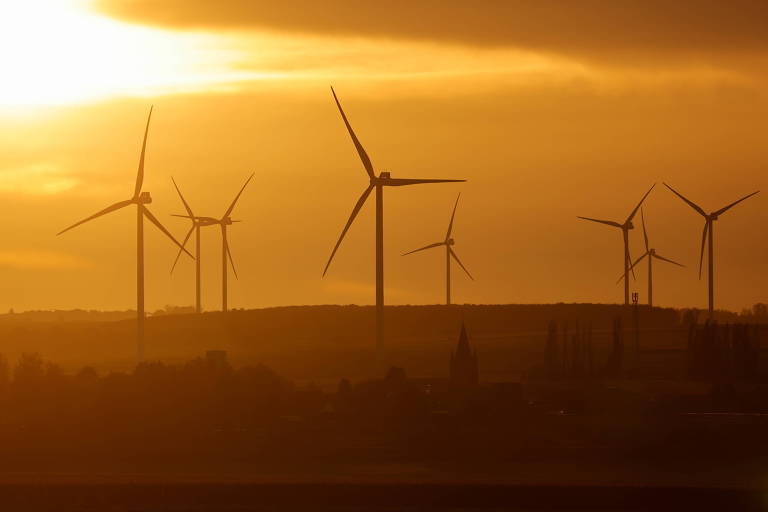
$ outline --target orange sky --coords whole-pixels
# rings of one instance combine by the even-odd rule
[[[327,88],[332,82],[375,167],[401,177],[466,178],[468,183],[391,189],[385,192],[386,299],[388,303],[435,303],[443,301],[444,260],[437,250],[402,258],[400,253],[441,239],[457,192],[463,192],[455,226],[456,250],[477,281],[454,274],[454,301],[474,303],[583,301],[620,302],[621,233],[575,219],[577,215],[622,220],[653,181],[659,184],[648,200],[646,214],[651,241],[661,254],[689,265],[686,269],[656,264],[654,299],[659,305],[706,306],[706,283],[696,277],[702,220],[660,185],[663,179],[711,211],[766,185],[768,103],[766,9],[762,2],[690,2],[685,9],[654,8],[647,2],[627,2],[607,10],[597,2],[573,3],[479,2],[470,10],[461,2],[391,3],[386,9],[337,0],[318,10],[315,2],[224,1],[212,13],[203,1],[153,2],[35,0],[4,8],[0,23],[4,76],[0,84],[0,278],[4,282],[0,308],[135,308],[135,217],[126,209],[56,238],[55,232],[132,192],[144,120],[150,104],[156,105],[147,149],[146,186],[154,198],[153,211],[180,238],[188,226],[169,214],[183,211],[169,180],[174,176],[194,208],[204,215],[220,215],[249,173],[257,174],[234,214],[245,222],[230,229],[231,246],[241,279],[230,284],[230,306],[373,302],[373,203],[367,205],[349,233],[325,279],[320,278],[327,257],[367,179]],[[766,199],[762,194],[727,213],[716,224],[716,306],[738,309],[767,299]],[[169,276],[175,251],[170,243],[147,227],[147,309],[193,302],[193,264],[186,260]],[[219,234],[213,230],[204,233],[203,276],[204,308],[220,307]],[[632,233],[633,255],[641,254],[641,232]],[[633,285],[645,297],[645,267]]]

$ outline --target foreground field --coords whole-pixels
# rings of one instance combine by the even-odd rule
[[[449,510],[459,512],[495,510],[525,511],[572,510],[764,510],[765,493],[754,489],[618,486],[522,486],[426,484],[422,485],[320,484],[182,484],[178,483],[150,484],[81,484],[62,484],[0,485],[0,502],[7,511],[34,511],[47,510],[88,512],[93,511],[194,511],[213,510],[221,512],[250,510],[323,511],[352,511]]]

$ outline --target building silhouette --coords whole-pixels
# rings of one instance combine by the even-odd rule
[[[462,321],[461,331],[457,345],[456,351],[451,354],[450,365],[450,385],[455,388],[467,388],[476,386],[479,381],[478,361],[477,354],[471,349],[465,325]]]

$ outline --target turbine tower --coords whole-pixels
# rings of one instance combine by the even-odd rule
[[[187,240],[192,229],[197,229],[208,226],[219,225],[222,237],[222,312],[228,312],[228,261],[231,266],[235,277],[238,278],[238,276],[230,250],[227,237],[227,228],[233,223],[241,221],[231,219],[231,215],[239,199],[246,187],[255,175],[253,172],[248,178],[222,217],[218,218],[201,216],[194,216],[186,204],[188,215],[174,215],[174,216],[192,219],[193,223],[197,226],[193,226],[188,233]],[[198,236],[198,245],[199,243],[199,234]]]
[[[705,221],[703,232],[700,256],[699,277],[700,280],[704,256],[704,248],[708,243],[708,307],[710,319],[714,312],[714,293],[713,234],[714,221],[718,220],[719,216],[726,212],[731,208],[759,192],[758,190],[718,210],[712,212],[708,214],[700,207],[685,197],[670,186],[664,182],[665,186],[697,212],[704,217]]]
[[[446,256],[446,304],[451,306],[451,258],[455,259],[456,261],[472,281],[474,279],[455,253],[452,247],[455,243],[452,237],[452,231],[453,223],[460,195],[460,193],[456,200],[449,224],[446,236],[443,241],[434,243],[412,251],[403,254],[403,256],[429,249],[438,247],[445,246]]]
[[[191,208],[182,194],[174,178],[171,178],[174,186],[188,214],[186,217],[191,221],[191,226],[182,242],[182,246],[186,247],[186,244],[193,232],[195,233],[195,313],[202,313],[201,300],[201,245],[200,230],[202,223],[195,216]],[[180,249],[177,254],[171,269],[172,274],[183,251]]]
[[[60,235],[74,228],[91,220],[134,204],[137,206],[137,355],[138,361],[142,361],[144,357],[144,324],[145,320],[144,299],[144,227],[143,223],[145,216],[151,222],[183,251],[192,256],[171,234],[147,208],[152,201],[150,193],[142,190],[144,175],[144,165],[146,144],[149,125],[152,113],[152,108],[150,108],[144,135],[140,156],[134,194],[131,198],[116,203],[60,231],[57,235]]]
[[[441,179],[414,179],[392,178],[389,172],[383,171],[376,177],[372,163],[365,150],[357,138],[348,120],[332,87],[330,88],[342,118],[369,178],[369,185],[359,198],[326,264],[323,274],[325,276],[336,252],[349,228],[370,194],[375,188],[376,192],[376,225],[375,229],[376,239],[375,247],[376,277],[376,343],[377,356],[381,362],[384,335],[383,328],[384,285],[383,236],[383,187],[392,187],[431,183],[462,182],[467,180]]]
[[[624,247],[624,276],[630,272],[631,260],[629,246],[629,230],[634,229],[632,221],[638,210],[655,186],[655,183],[646,193],[637,205],[631,212],[623,224],[612,221],[578,216],[578,218],[604,224],[621,229],[622,231]],[[629,305],[629,284],[628,279],[624,281],[624,301],[625,305]]]
[[[631,270],[645,258],[648,257],[648,305],[653,308],[653,258],[663,261],[682,267],[685,266],[662,256],[657,253],[655,248],[650,247],[644,220],[644,213],[641,207],[641,217],[645,247],[646,249],[645,253],[632,263]],[[623,279],[625,279],[629,276],[625,273],[619,279],[617,283]]]

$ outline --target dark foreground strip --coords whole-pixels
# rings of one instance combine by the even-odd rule
[[[589,487],[442,485],[308,484],[129,484],[111,485],[60,484],[46,485],[24,484],[20,485],[0,485],[0,510],[5,511],[160,511],[323,510],[335,511],[350,510],[657,510],[695,511],[706,510],[768,510],[768,492],[753,490],[682,488],[622,487]]]

